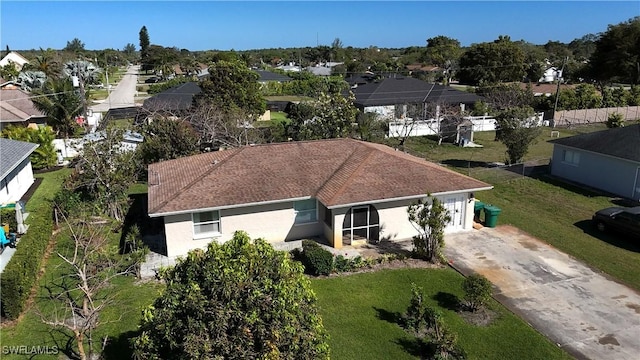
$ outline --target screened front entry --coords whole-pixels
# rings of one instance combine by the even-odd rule
[[[355,243],[359,243],[379,240],[379,216],[377,211],[374,206],[368,205],[362,206],[352,207],[345,215],[343,223],[343,244],[347,245],[351,245]]]

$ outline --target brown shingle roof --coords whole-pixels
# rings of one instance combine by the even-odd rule
[[[349,139],[324,140],[261,145],[204,154],[149,165],[149,214],[158,214],[277,201],[300,198],[316,198],[328,207],[423,195],[427,193],[438,193],[490,188],[490,185],[429,162],[382,145]]]
[[[35,117],[45,117],[43,113],[36,109],[28,93],[18,89],[0,89],[0,122],[14,122],[23,121]]]

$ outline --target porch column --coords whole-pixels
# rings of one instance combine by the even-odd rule
[[[348,211],[344,209],[333,209],[332,214],[333,212],[333,244],[332,244],[334,248],[339,249],[343,247],[342,235],[342,229],[346,211]]]

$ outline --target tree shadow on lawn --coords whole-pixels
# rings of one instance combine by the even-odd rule
[[[438,302],[438,306],[453,311],[458,311],[461,307],[461,303],[459,298],[455,295],[450,293],[443,292],[439,292],[431,298]]]
[[[375,311],[376,309],[378,319],[394,324],[398,324],[402,328],[404,323],[402,314],[398,312],[393,312],[383,309],[375,307],[373,307]]]
[[[481,161],[472,161],[460,159],[445,159],[447,160],[440,161],[440,163],[449,166],[459,168],[488,168],[489,166],[487,162]]]
[[[131,339],[139,335],[139,331],[128,331],[118,335],[117,337],[109,337],[103,353],[104,358],[107,360],[132,359],[133,351],[130,343]]]
[[[428,348],[420,338],[408,336],[398,338],[392,341],[402,347],[406,352],[413,356],[422,357],[426,353],[428,353]],[[389,323],[398,325],[401,329],[405,330],[409,334],[411,333],[405,327],[405,323],[403,315],[398,312],[392,312],[381,308],[373,307],[376,310],[378,318]]]
[[[586,234],[617,247],[630,251],[640,253],[640,237],[613,232],[601,232],[597,230],[591,220],[582,220],[573,224],[580,229]]]

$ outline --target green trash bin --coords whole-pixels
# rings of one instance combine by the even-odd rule
[[[485,226],[493,228],[496,227],[498,215],[501,213],[501,209],[497,207],[492,205],[487,204],[484,206],[485,218]]]
[[[480,221],[482,209],[484,208],[485,204],[482,202],[478,200],[475,200],[474,211],[474,221],[479,223],[481,220]]]

